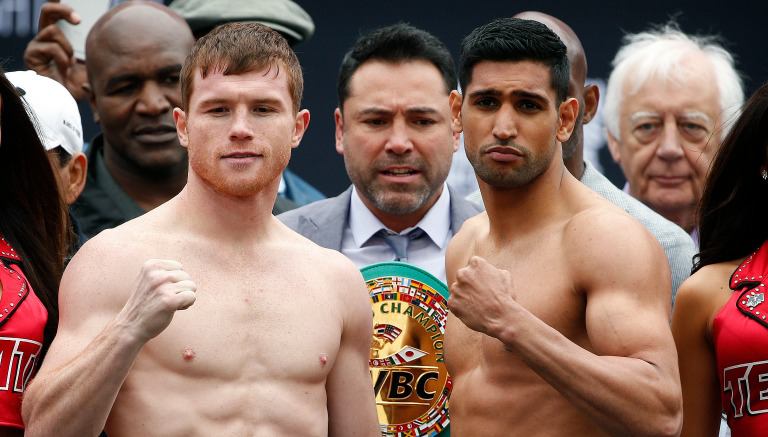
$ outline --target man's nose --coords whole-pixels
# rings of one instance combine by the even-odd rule
[[[667,160],[673,160],[681,158],[683,155],[683,145],[678,127],[676,121],[673,119],[668,119],[664,122],[660,140],[660,142],[656,151],[657,155],[662,159]]]
[[[153,81],[147,81],[142,86],[136,107],[136,112],[140,113],[144,115],[155,116],[163,114],[171,110],[172,106],[163,90],[158,84]]]
[[[517,130],[515,118],[515,112],[511,105],[503,105],[496,111],[492,133],[495,138],[502,141],[508,140],[517,136]]]
[[[249,140],[253,138],[253,130],[251,125],[249,122],[249,113],[245,110],[234,110],[231,116],[231,122],[229,135],[230,141],[238,141]]]
[[[409,130],[404,120],[394,120],[389,136],[385,145],[385,150],[398,155],[410,152],[414,147],[410,137]]]

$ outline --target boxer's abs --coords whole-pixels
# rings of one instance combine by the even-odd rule
[[[226,365],[204,369],[195,368],[193,363],[180,363],[188,366],[188,370],[171,369],[161,364],[163,360],[154,360],[150,354],[146,354],[135,365],[120,391],[107,424],[109,437],[126,435],[167,436],[203,436],[216,435],[249,436],[266,435],[304,436],[325,435],[328,429],[325,388],[325,378],[320,375],[299,375],[288,365],[281,369],[275,369],[258,360],[249,364],[242,363],[243,369],[237,377]],[[232,357],[221,357],[223,363]],[[233,350],[232,355],[240,355]]]
[[[523,370],[499,373],[477,366],[455,380],[450,406],[451,410],[452,434],[458,437],[478,435],[482,431],[483,436],[528,436],[557,437],[565,435],[574,436],[604,436],[592,423],[545,381],[529,370]]]
[[[188,378],[156,370],[152,375],[142,372],[132,375],[131,381],[127,381],[120,393],[107,425],[108,436],[208,436],[212,435],[231,436],[320,436],[327,434],[327,418],[325,386],[320,383],[293,382],[282,379],[277,375],[257,381],[225,381],[214,378]]]

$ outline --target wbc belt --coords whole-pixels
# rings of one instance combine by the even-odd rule
[[[451,390],[451,379],[447,372],[444,359],[444,340],[445,326],[448,312],[447,301],[449,294],[446,285],[426,271],[408,264],[397,262],[387,262],[364,267],[361,271],[369,289],[373,313],[373,330],[369,364],[375,392],[378,418],[383,436],[401,437],[408,436],[449,436],[447,403]]]

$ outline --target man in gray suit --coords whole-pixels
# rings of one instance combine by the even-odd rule
[[[616,187],[605,177],[583,160],[583,148],[584,144],[583,125],[591,120],[597,111],[599,96],[599,91],[596,85],[584,85],[587,74],[587,63],[583,48],[574,31],[566,24],[557,18],[538,12],[523,12],[514,16],[518,18],[534,20],[544,24],[557,34],[566,46],[570,69],[568,96],[576,98],[579,103],[579,113],[573,133],[569,140],[563,143],[563,158],[565,165],[571,173],[585,185],[628,213],[646,227],[656,238],[664,250],[667,257],[672,275],[672,294],[673,302],[679,285],[691,274],[692,258],[696,252],[693,241],[683,229],[656,213],[640,202]],[[482,199],[479,191],[468,195],[469,200],[481,205]]]
[[[457,82],[453,59],[444,44],[427,32],[405,24],[398,24],[376,30],[359,38],[342,61],[338,81],[339,106],[335,111],[336,149],[343,157],[352,186],[336,197],[316,202],[278,216],[287,226],[321,246],[339,250],[360,267],[378,262],[400,260],[423,268],[445,282],[444,254],[448,242],[465,220],[481,211],[477,206],[454,194],[445,183],[453,155],[458,145],[458,135],[451,130],[448,97]]]

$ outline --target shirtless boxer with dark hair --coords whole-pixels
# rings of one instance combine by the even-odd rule
[[[61,285],[59,332],[37,377],[27,393],[23,409],[28,435],[91,436],[105,428],[110,437],[133,435],[184,436],[240,435],[289,436],[377,436],[378,431],[368,359],[372,320],[368,295],[359,271],[339,253],[321,248],[292,232],[271,215],[281,173],[309,123],[309,112],[299,109],[302,86],[301,67],[285,40],[267,27],[250,22],[221,26],[196,43],[182,70],[183,108],[173,110],[180,143],[189,150],[188,184],[178,196],[146,214],[112,230],[102,232],[83,247],[69,265]]]
[[[676,354],[669,326],[670,302],[670,274],[663,252],[654,238],[635,220],[578,182],[564,167],[561,144],[571,135],[579,108],[575,98],[567,98],[569,75],[565,45],[542,23],[512,18],[498,20],[476,29],[463,40],[459,78],[463,94],[454,91],[451,96],[454,130],[464,132],[466,153],[478,176],[486,213],[468,220],[447,248],[446,269],[451,291],[449,320],[446,333],[446,363],[455,383],[450,403],[452,435],[523,436],[676,435],[680,431],[682,406]]]

